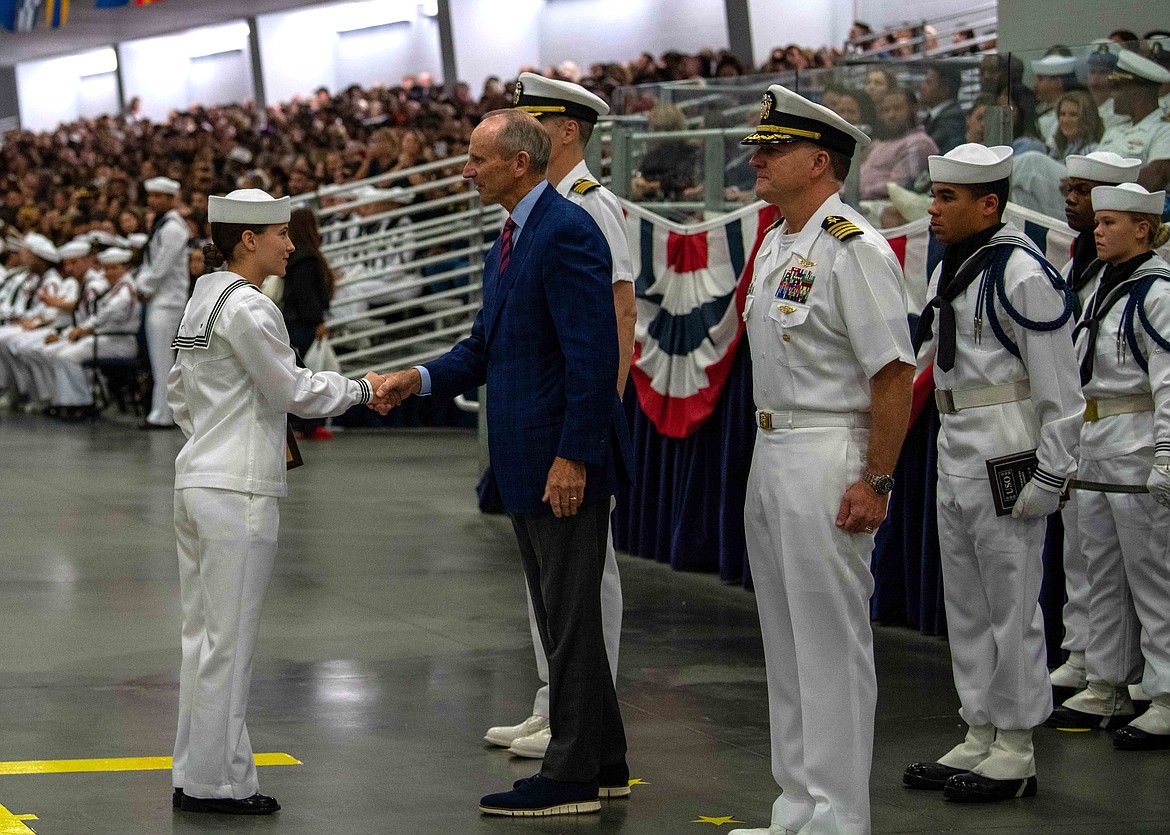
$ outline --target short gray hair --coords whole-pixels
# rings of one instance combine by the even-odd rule
[[[551,139],[535,117],[519,109],[500,109],[489,112],[483,116],[481,123],[493,118],[500,118],[505,121],[496,136],[496,143],[502,155],[513,156],[523,151],[530,157],[529,170],[532,174],[545,176],[551,151]]]

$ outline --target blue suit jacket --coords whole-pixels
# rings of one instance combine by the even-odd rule
[[[522,229],[505,274],[498,273],[500,243],[498,239],[485,260],[483,303],[470,335],[442,357],[425,365],[431,377],[432,396],[450,398],[486,383],[490,461],[505,509],[510,513],[552,513],[548,504],[541,501],[550,467],[557,456],[586,464],[585,502],[607,499],[628,475],[631,449],[628,427],[616,390],[619,355],[611,282],[612,266],[607,240],[589,214],[547,186],[538,199]]]

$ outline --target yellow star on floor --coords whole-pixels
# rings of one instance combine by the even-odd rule
[[[628,781],[628,785],[631,787],[638,785],[649,785],[649,783],[639,778],[630,778]]]
[[[730,823],[743,823],[743,821],[736,820],[732,816],[712,817],[700,815],[697,820],[692,821],[692,823],[709,823],[718,826]]]

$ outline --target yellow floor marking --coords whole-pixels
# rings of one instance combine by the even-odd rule
[[[35,820],[39,819],[35,815],[27,814],[15,815],[2,805],[0,805],[0,835],[33,835],[33,830],[26,826],[23,821],[28,820]]]
[[[628,782],[629,788],[637,785],[649,785],[649,783],[639,778],[631,778]]]
[[[736,820],[732,816],[712,817],[700,815],[698,819],[691,822],[694,823],[709,823],[718,826],[731,823],[743,823],[743,821]]]
[[[172,766],[172,757],[141,757],[137,758],[120,758],[22,761],[0,762],[0,776],[34,774],[100,772],[170,770]],[[298,765],[303,763],[284,753],[262,753],[254,755],[257,766]],[[3,815],[0,815],[0,835],[8,835],[8,831],[2,828]]]

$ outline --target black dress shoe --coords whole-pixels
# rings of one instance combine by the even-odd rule
[[[180,807],[182,811],[246,815],[261,815],[274,813],[281,808],[279,804],[274,798],[257,793],[245,799],[215,798],[197,798],[184,794],[180,799]]]
[[[948,779],[956,775],[966,773],[964,769],[952,767],[936,762],[919,762],[912,764],[905,769],[902,780],[903,784],[912,789],[939,790],[943,789]]]
[[[625,760],[608,766],[602,766],[598,774],[599,794],[600,798],[610,798],[629,797],[631,793],[629,782],[629,770]]]
[[[1035,775],[1024,779],[995,780],[972,772],[966,772],[950,778],[943,788],[944,799],[955,802],[980,803],[1034,796],[1037,792],[1037,781]]]
[[[174,808],[180,808],[182,799],[184,795],[182,788],[173,788],[172,804]]]
[[[1170,735],[1162,734],[1153,734],[1128,725],[1117,730],[1112,743],[1116,749],[1129,751],[1142,750],[1161,750],[1170,748]]]
[[[1044,723],[1046,727],[1061,729],[1097,729],[1114,730],[1128,723],[1133,718],[1132,714],[1123,715],[1115,714],[1107,716],[1089,713],[1062,706],[1056,708]]]
[[[176,424],[167,424],[165,425],[152,423],[148,421],[145,421],[137,426],[138,429],[144,431],[169,430],[177,428]]]

